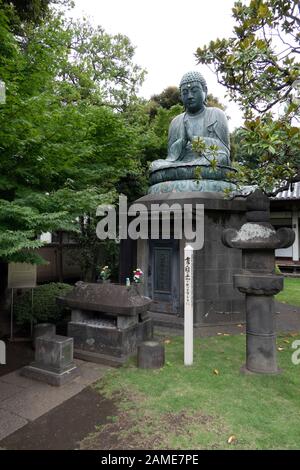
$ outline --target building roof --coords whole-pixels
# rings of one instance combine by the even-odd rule
[[[290,189],[279,192],[276,196],[271,198],[271,199],[276,200],[300,200],[300,182],[296,182],[289,186],[289,188]]]

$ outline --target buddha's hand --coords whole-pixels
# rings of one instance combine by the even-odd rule
[[[192,142],[194,138],[191,126],[188,120],[186,119],[185,118],[184,123],[185,133],[186,139],[188,142]]]
[[[172,161],[174,161],[179,160],[185,148],[187,143],[186,139],[182,138],[180,138],[177,140],[171,145],[168,156],[167,155],[167,160]]]

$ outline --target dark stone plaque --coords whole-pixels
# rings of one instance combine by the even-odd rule
[[[171,293],[171,263],[172,249],[163,247],[155,247],[154,252],[154,259],[155,277],[154,275],[155,283],[154,289],[156,292]]]

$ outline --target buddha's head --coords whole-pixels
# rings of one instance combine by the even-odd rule
[[[207,93],[207,86],[206,82],[204,78],[200,73],[196,71],[192,71],[185,74],[182,78],[179,86],[182,100],[186,110],[193,115],[203,109],[206,101]]]

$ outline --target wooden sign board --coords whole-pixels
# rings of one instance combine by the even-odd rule
[[[9,263],[8,268],[8,288],[32,288],[36,287],[37,273],[37,266],[27,263]]]

